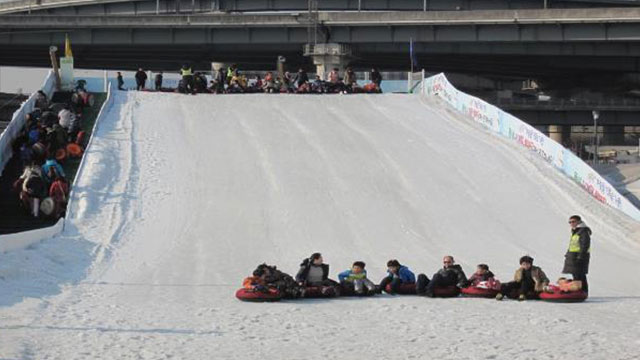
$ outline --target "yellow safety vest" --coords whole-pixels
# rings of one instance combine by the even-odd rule
[[[186,69],[181,69],[181,72],[182,76],[187,76],[192,75],[192,69],[190,68]]]
[[[571,236],[569,247],[569,252],[574,252],[576,253],[581,252],[580,242],[579,241],[580,237],[579,234],[575,234]],[[590,248],[586,251],[589,252],[590,252]]]

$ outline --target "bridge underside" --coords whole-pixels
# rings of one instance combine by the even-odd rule
[[[416,44],[415,49],[418,61],[417,68],[424,68],[430,71],[441,71],[521,77],[578,78],[588,75],[592,77],[596,75],[608,78],[612,75],[640,73],[640,55],[601,56],[607,53],[598,49],[617,46],[610,44],[593,45],[577,44],[483,44],[439,43],[435,44]],[[178,69],[184,62],[191,62],[199,69],[209,69],[211,61],[238,63],[243,69],[262,70],[273,69],[278,55],[286,56],[288,66],[313,68],[310,59],[302,55],[302,44],[228,44],[210,45],[126,44],[92,45],[74,44],[73,48],[76,66],[84,68],[131,69],[142,67],[152,70]],[[351,63],[354,67],[363,69],[375,66],[387,71],[408,71],[410,64],[407,44],[378,43],[374,44],[353,44],[354,56]],[[47,54],[48,44],[37,45],[11,44],[11,51],[0,51],[0,63],[4,65],[29,66],[49,66]],[[629,52],[640,52],[634,47],[623,45],[622,49]],[[62,49],[62,43],[55,42],[57,46]],[[524,47],[529,51],[515,51]]]
[[[102,0],[66,2],[62,0],[56,1],[10,0],[0,4],[0,13],[21,13],[63,15],[102,15],[127,14],[131,15],[154,14],[204,13],[214,11],[235,12],[296,11],[303,12],[308,9],[308,1],[302,0],[127,0]],[[323,0],[318,2],[318,9],[322,11],[456,11],[504,9],[542,9],[545,5],[549,8],[564,8],[616,7],[637,6],[637,0],[552,0],[547,1],[541,0],[378,0]]]
[[[428,70],[556,80],[566,78],[576,81],[618,81],[618,75],[627,79],[640,76],[640,8],[606,8],[608,9],[463,11],[453,12],[319,12],[317,32],[308,33],[310,20],[306,14],[258,14],[248,15],[228,14],[109,16],[0,16],[0,65],[44,66],[48,64],[47,49],[52,44],[62,49],[66,33],[71,38],[76,66],[88,68],[131,69],[142,67],[154,70],[178,69],[186,61],[201,69],[209,69],[211,61],[238,63],[241,68],[261,70],[274,69],[277,56],[285,56],[289,67],[312,67],[310,59],[303,57],[302,48],[312,37],[319,42],[348,44],[352,51],[351,64],[359,69],[375,66],[388,71],[407,71],[409,67],[409,39],[413,39],[418,62],[417,67]]]

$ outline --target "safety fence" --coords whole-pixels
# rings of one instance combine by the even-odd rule
[[[457,90],[448,80],[444,74],[442,73],[421,80],[420,85],[414,87],[414,93],[430,96],[437,96],[443,99],[458,111],[465,114],[475,121],[480,123],[493,132],[513,141],[521,146],[530,150],[573,180],[599,201],[623,212],[636,220],[640,221],[640,210],[621,194],[606,180],[575,154],[530,125],[510,114],[478,98]]]

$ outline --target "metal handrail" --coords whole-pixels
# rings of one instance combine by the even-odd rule
[[[631,108],[640,108],[640,99],[616,98],[610,98],[594,101],[583,99],[553,99],[547,100],[511,98],[485,97],[486,101],[502,106],[507,105],[514,105],[544,107],[563,107],[568,108],[585,107],[597,109],[597,108],[616,107],[628,109]]]

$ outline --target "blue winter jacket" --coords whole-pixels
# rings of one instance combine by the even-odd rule
[[[415,283],[416,281],[415,275],[409,268],[405,266],[401,266],[398,271],[398,275],[400,279],[403,283]],[[388,277],[393,277],[394,273],[393,275],[390,271],[387,271],[388,275]]]
[[[365,269],[361,273],[357,274],[353,273],[352,269],[348,269],[338,274],[339,283],[340,282],[345,282],[345,281],[349,282],[353,281],[357,279],[367,279],[367,274]]]
[[[48,176],[49,170],[52,166],[56,170],[57,174],[62,177],[65,177],[65,174],[61,165],[54,159],[48,159],[42,167],[43,174],[45,178],[48,182],[51,182],[55,179],[50,179]]]

